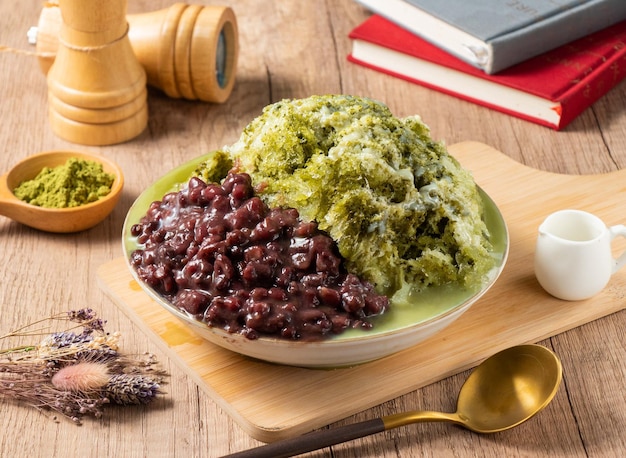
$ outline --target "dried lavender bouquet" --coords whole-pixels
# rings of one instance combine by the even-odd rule
[[[85,416],[101,417],[106,404],[133,405],[148,404],[162,393],[161,386],[164,382],[165,372],[158,368],[156,357],[149,353],[131,356],[121,354],[118,350],[119,332],[109,333],[104,330],[105,322],[90,308],[56,314],[29,324],[0,337],[0,342],[16,337],[33,336],[44,337],[37,343],[0,350],[0,400],[24,403],[44,411],[51,411],[55,420],[60,416],[68,418],[77,424],[81,424],[81,419]],[[65,330],[50,333],[46,332],[55,321],[65,323]]]

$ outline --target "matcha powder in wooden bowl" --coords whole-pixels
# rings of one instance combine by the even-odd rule
[[[35,178],[21,182],[13,191],[16,197],[30,204],[42,207],[53,208],[66,208],[79,206],[94,202],[110,193],[115,176],[104,171],[102,164],[95,161],[76,158],[69,158],[64,165],[53,167],[44,167]]]

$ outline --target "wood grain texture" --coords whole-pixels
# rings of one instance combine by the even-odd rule
[[[198,337],[193,331],[155,303],[130,276],[123,258],[106,263],[98,272],[101,286],[114,302],[174,360],[247,432],[256,439],[271,442],[315,429],[472,367],[493,353],[512,345],[536,342],[625,308],[626,271],[616,274],[604,292],[586,301],[570,302],[558,300],[544,292],[535,279],[533,269],[534,244],[537,228],[548,212],[563,208],[580,208],[597,214],[605,220],[618,221],[624,212],[626,192],[626,171],[590,176],[558,175],[525,167],[486,145],[474,141],[450,146],[450,150],[474,175],[475,179],[498,205],[508,225],[511,241],[509,258],[503,273],[491,290],[448,328],[414,347],[388,357],[355,367],[330,370],[320,370],[288,367],[256,361],[225,350]],[[533,203],[543,199],[541,210]]]
[[[102,420],[88,420],[80,429],[67,421],[56,423],[39,411],[0,399],[3,433],[0,437],[0,455],[22,457],[216,457],[258,445],[210,396],[106,296],[96,283],[96,271],[103,265],[122,256],[120,236],[125,214],[136,197],[159,177],[188,160],[232,142],[265,105],[285,97],[305,97],[312,94],[343,93],[368,96],[385,102],[397,116],[419,114],[431,128],[432,136],[449,144],[472,140],[488,144],[516,162],[546,171],[573,174],[602,174],[626,168],[626,80],[559,133],[350,64],[345,58],[351,48],[348,32],[370,14],[353,0],[291,1],[226,0],[222,2],[197,1],[192,3],[230,5],[237,16],[240,36],[240,56],[235,87],[227,102],[220,105],[172,99],[152,87],[148,94],[149,117],[147,129],[131,141],[116,146],[84,148],[115,160],[125,172],[125,190],[113,213],[106,220],[83,234],[47,235],[0,216],[0,334],[55,312],[91,305],[108,321],[106,328],[122,332],[122,350],[127,353],[154,352],[170,374],[164,397],[148,408],[108,408]],[[626,401],[623,396],[626,373],[626,311],[620,311],[540,342],[555,350],[564,362],[564,385],[555,399],[541,415],[513,430],[484,437],[448,425],[434,424],[415,425],[336,446],[306,456],[318,458],[498,457],[621,457],[626,449]],[[48,121],[46,80],[35,58],[24,54],[35,50],[26,43],[26,30],[36,24],[43,5],[40,0],[1,0],[0,5],[0,43],[20,51],[0,53],[0,170],[7,171],[22,158],[41,150],[84,149],[55,136]],[[453,410],[457,392],[467,375],[465,371],[350,416],[330,426],[345,424],[403,410]],[[128,14],[138,14],[169,7],[178,0],[135,0],[128,2]],[[527,186],[519,199],[543,196],[541,190]],[[535,202],[538,213],[543,212],[543,198]]]

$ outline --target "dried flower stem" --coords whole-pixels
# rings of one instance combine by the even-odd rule
[[[103,323],[95,314],[91,309],[83,309],[79,311],[62,312],[52,315],[27,324],[0,337],[1,340],[11,337],[26,336],[39,336],[47,334],[51,328],[51,322],[57,321],[66,322],[75,322],[77,324],[65,330],[68,331],[82,327],[88,327],[93,324],[102,325]],[[35,328],[35,326],[43,324],[46,323],[49,325]]]

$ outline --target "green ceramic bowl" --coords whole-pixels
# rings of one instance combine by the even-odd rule
[[[405,306],[393,304],[389,312],[373,319],[374,328],[370,330],[350,330],[326,340],[315,342],[305,342],[263,337],[252,341],[239,334],[232,334],[220,329],[210,327],[181,311],[139,279],[132,267],[128,264],[131,273],[147,294],[155,300],[155,307],[162,307],[187,324],[197,333],[211,342],[238,353],[270,362],[305,367],[335,367],[358,364],[384,357],[417,344],[445,328],[465,312],[491,288],[504,268],[508,254],[509,242],[507,226],[497,206],[485,192],[479,189],[485,208],[485,220],[491,235],[493,247],[492,254],[496,262],[487,280],[479,289],[471,290],[455,285],[432,288],[410,297],[420,305]],[[130,232],[131,226],[139,221],[153,201],[160,200],[167,192],[176,191],[185,185],[197,166],[207,159],[207,155],[192,160],[168,173],[157,181],[140,195],[128,212],[123,229],[123,249],[127,262],[132,252],[138,247]]]

